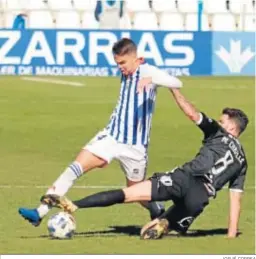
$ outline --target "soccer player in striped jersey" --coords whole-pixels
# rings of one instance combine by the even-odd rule
[[[170,88],[178,88],[182,87],[182,82],[178,79],[162,71],[156,67],[143,62],[142,58],[138,57],[136,44],[130,39],[124,38],[114,44],[113,49],[114,58],[121,72],[121,88],[118,102],[110,118],[108,125],[100,132],[86,145],[82,149],[76,158],[74,162],[69,165],[49,189],[46,194],[54,194],[60,196],[65,195],[79,177],[91,170],[95,168],[103,167],[108,164],[114,159],[118,160],[126,176],[127,186],[131,186],[145,179],[147,166],[149,139],[156,96],[158,86],[162,86]],[[34,209],[20,208],[19,213],[34,226],[38,226],[45,215],[50,211],[51,207],[47,198],[42,198],[39,207]],[[150,215],[152,219],[158,217],[163,211],[163,207],[154,202],[145,202],[141,204],[150,211]],[[140,79],[148,77],[152,77],[152,83],[146,87],[140,84]]]

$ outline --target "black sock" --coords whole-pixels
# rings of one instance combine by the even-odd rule
[[[164,210],[164,206],[161,203],[157,202],[153,201],[155,202],[148,202],[145,206],[149,211],[150,212],[150,216],[152,220],[159,217],[159,216],[163,214]]]
[[[124,193],[122,189],[118,189],[120,190],[115,190],[102,192],[91,195],[80,200],[74,201],[72,202],[79,208],[99,207],[104,207],[113,205],[119,203],[123,203],[125,199],[125,197]]]
[[[163,219],[167,219],[169,223],[169,229],[175,230],[176,231],[180,233],[184,233],[186,232],[193,221],[193,217],[190,217],[186,210],[185,210],[183,205],[176,205],[174,204],[158,218]],[[183,223],[182,224],[178,223],[182,220],[183,220]],[[185,220],[188,219],[190,220]]]

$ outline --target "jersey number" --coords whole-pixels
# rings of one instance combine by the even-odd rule
[[[234,162],[234,159],[232,154],[230,150],[228,151],[227,151],[225,155],[223,156],[225,157],[223,157],[218,160],[217,161],[212,169],[212,173],[215,175],[219,175],[221,173],[225,170],[226,170],[227,167]]]

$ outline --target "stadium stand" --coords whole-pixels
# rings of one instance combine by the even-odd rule
[[[247,31],[255,32],[255,25],[256,27],[255,20],[255,14],[250,14],[243,17],[239,17],[238,26],[239,30],[242,31],[244,30]]]
[[[216,14],[213,16],[212,23],[212,30],[215,31],[235,31],[236,29],[236,25],[235,18],[232,14],[226,13],[228,14],[223,14],[224,13],[220,14]]]
[[[135,14],[134,20],[134,24],[133,28],[135,29],[144,30],[158,30],[158,23],[156,14],[153,12],[139,12]]]
[[[128,12],[138,12],[142,11],[143,12],[150,11],[150,5],[148,0],[141,0],[137,1],[131,0],[126,0],[126,7]]]
[[[184,0],[179,0],[177,3],[177,7],[180,12],[185,14],[190,13],[197,13],[198,5],[198,0],[188,0],[190,1]]]
[[[185,18],[185,30],[190,31],[197,31],[199,26],[198,25],[198,18],[196,13],[188,13]],[[203,14],[202,17],[202,31],[209,31],[210,29],[207,15],[205,14]]]
[[[172,13],[164,12],[160,15],[160,19],[159,24],[160,30],[171,30],[175,31],[184,30],[184,22],[182,14],[178,13]],[[170,20],[171,18],[171,22]]]
[[[213,0],[215,1],[209,0],[205,0],[204,3],[204,11],[208,14],[214,14],[227,13],[229,11],[227,7],[228,7],[227,2],[226,0]]]
[[[99,25],[94,14],[96,4],[96,0],[0,0],[0,28],[11,28],[15,16],[22,12],[28,14],[28,28],[77,28],[98,29]],[[175,30],[173,31],[183,30],[194,31],[198,30],[198,20],[197,18],[198,0],[125,0],[125,13],[120,22],[120,28],[124,29],[147,30]],[[255,0],[204,0],[204,5],[202,19],[202,30],[205,31],[211,30],[216,31],[255,31],[256,26],[255,19]]]
[[[96,20],[93,12],[85,11],[84,13],[83,11],[82,18],[82,28],[87,29],[97,29],[99,28],[99,24],[97,20]]]
[[[88,1],[80,0],[73,0],[73,5],[74,9],[81,11],[85,11],[90,12],[91,10],[93,13],[96,7],[96,1],[92,0],[86,0]]]
[[[31,13],[30,11],[29,18],[28,27],[31,28],[45,28],[47,29],[56,27],[55,26],[52,14],[48,11],[32,11]]]
[[[27,9],[30,3],[30,1],[28,0],[8,0],[4,1],[2,0],[3,4],[6,8],[8,10],[23,10]]]
[[[73,8],[73,3],[69,0],[63,0],[59,1],[53,0],[48,0],[48,4],[50,9],[53,10],[57,10],[55,11],[62,10],[72,10]]]
[[[47,10],[48,7],[47,2],[45,2],[41,0],[30,0],[28,7],[28,10],[32,10],[30,11],[36,10],[34,11],[39,10]]]
[[[160,12],[175,12],[179,11],[177,9],[176,1],[174,0],[167,0],[169,1],[163,0],[156,0],[158,1],[153,1],[152,3],[152,7],[153,11],[157,13]]]
[[[121,19],[120,20],[120,29],[132,29],[132,24],[129,14],[125,13]]]
[[[68,11],[57,12],[55,17],[56,19],[56,28],[57,28],[66,29],[64,28],[71,29],[80,28],[81,26],[81,22],[80,17],[78,12],[74,11],[70,11],[66,10]],[[73,22],[70,22],[71,21]]]

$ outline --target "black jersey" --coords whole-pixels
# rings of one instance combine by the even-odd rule
[[[210,177],[212,185],[216,191],[220,190],[229,181],[229,188],[239,190],[237,191],[242,191],[244,187],[245,176],[247,168],[247,164],[245,154],[241,145],[237,138],[234,137],[225,131],[216,121],[209,118],[202,113],[202,119],[198,126],[204,133],[203,145],[199,152],[193,160],[187,163],[182,166],[183,170],[196,176],[202,177],[206,175]]]

